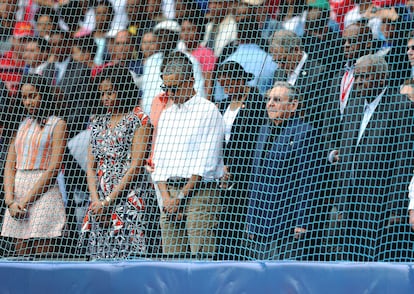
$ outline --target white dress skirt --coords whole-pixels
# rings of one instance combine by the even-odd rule
[[[51,238],[61,236],[66,219],[64,204],[58,185],[54,184],[41,196],[33,203],[28,205],[28,213],[26,219],[17,220],[10,216],[8,209],[6,210],[1,233],[2,236],[21,239],[38,238]],[[40,170],[17,170],[15,177],[15,196],[14,201],[18,201],[24,197],[42,175],[46,171]]]

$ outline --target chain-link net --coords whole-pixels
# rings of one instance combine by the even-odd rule
[[[1,257],[11,259],[93,260],[98,259],[272,260],[331,261],[414,261],[414,187],[409,188],[414,168],[413,140],[414,96],[414,41],[412,1],[370,1],[182,0],[0,0],[1,197]]]

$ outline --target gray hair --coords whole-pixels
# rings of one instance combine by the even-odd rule
[[[296,100],[297,100],[299,105],[300,101],[300,96],[297,91],[295,86],[292,85],[287,82],[283,81],[276,81],[273,86],[272,89],[277,87],[286,88],[288,91],[288,97],[290,102]],[[269,92],[271,91],[270,89]]]
[[[357,59],[356,63],[356,67],[357,65],[362,63],[366,63],[370,66],[370,70],[372,73],[381,74],[385,76],[383,77],[388,77],[388,65],[384,57],[380,55],[376,54],[369,54],[361,57]]]
[[[273,34],[271,38],[271,42],[270,43],[271,47],[281,47],[287,52],[293,52],[296,48],[300,48],[302,47],[302,43],[301,38],[291,31],[282,29],[283,30],[276,30]]]

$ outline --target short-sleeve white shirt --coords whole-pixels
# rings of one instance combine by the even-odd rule
[[[163,111],[159,120],[153,158],[155,169],[152,175],[154,182],[165,181],[171,177],[180,177],[189,178],[193,175],[197,175],[202,176],[204,181],[210,181],[220,178],[223,174],[223,163],[222,152],[224,136],[224,124],[222,116],[215,105],[211,102],[197,94],[188,101],[180,105],[175,104]]]

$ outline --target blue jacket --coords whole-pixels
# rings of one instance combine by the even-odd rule
[[[298,227],[307,228],[308,216],[311,211],[311,204],[314,182],[311,177],[315,176],[316,165],[314,147],[314,133],[311,125],[304,122],[299,118],[291,118],[272,144],[268,152],[263,153],[272,127],[268,123],[262,127],[258,136],[256,147],[253,156],[253,166],[250,187],[250,195],[248,215],[248,232],[268,241],[293,233],[293,228]]]

